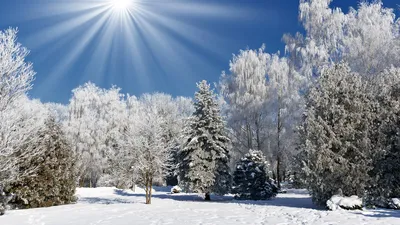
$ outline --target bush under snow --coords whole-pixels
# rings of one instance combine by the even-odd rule
[[[393,203],[393,207],[395,207],[392,209],[400,209],[400,199],[398,198],[394,198],[390,199],[393,200],[391,202]]]
[[[327,206],[330,210],[334,211],[338,209],[355,210],[362,209],[363,207],[362,199],[357,196],[345,197],[337,195],[333,195],[327,202]]]
[[[182,191],[182,190],[179,186],[175,186],[171,188],[171,193],[173,194],[177,193],[181,193]]]
[[[377,198],[367,199],[367,202],[369,206],[377,207],[382,208],[391,209],[400,210],[400,198],[391,198],[379,197]]]

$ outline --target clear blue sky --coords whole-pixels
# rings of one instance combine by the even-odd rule
[[[19,42],[32,51],[28,59],[32,62],[37,75],[30,96],[49,102],[67,103],[71,95],[71,90],[88,81],[92,81],[101,87],[109,88],[113,84],[122,88],[122,92],[137,95],[148,92],[163,92],[175,95],[192,96],[196,88],[195,82],[205,79],[211,82],[218,81],[222,70],[227,70],[233,53],[237,53],[239,49],[260,47],[265,42],[268,52],[283,51],[284,46],[281,40],[283,33],[294,33],[301,30],[298,20],[298,0],[142,0],[133,7],[130,14],[112,11],[104,2],[109,0],[0,0],[0,29],[11,27],[19,27]],[[359,1],[353,0],[334,0],[332,5],[342,7],[346,12],[350,5],[355,7]],[[398,16],[398,0],[383,0],[384,6],[394,8]]]

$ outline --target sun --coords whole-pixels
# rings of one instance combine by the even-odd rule
[[[110,4],[111,4],[114,10],[122,11],[127,10],[128,10],[131,5],[131,1],[133,0],[110,0]]]

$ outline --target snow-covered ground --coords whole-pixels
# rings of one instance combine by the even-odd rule
[[[196,194],[168,194],[170,188],[156,188],[151,205],[144,205],[144,194],[140,189],[136,192],[119,190],[114,188],[106,188],[86,189],[77,189],[77,194],[80,198],[77,204],[47,208],[10,211],[4,216],[0,217],[0,225],[101,225],[180,224],[190,225],[203,224],[266,224],[271,225],[322,224],[329,224],[348,225],[376,224],[393,225],[400,224],[400,211],[382,210],[346,211],[342,210],[330,211],[319,209],[313,205],[310,198],[304,190],[290,190],[285,194],[280,194],[276,199],[268,201],[236,201],[230,196],[221,197],[212,202],[204,202]]]

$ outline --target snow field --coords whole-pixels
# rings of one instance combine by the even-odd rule
[[[400,224],[400,211],[377,209],[378,210],[348,211],[343,210],[329,211],[315,207],[306,191],[302,190],[288,190],[288,194],[279,194],[275,199],[267,201],[235,201],[232,196],[215,197],[213,202],[204,202],[197,194],[169,194],[171,187],[163,188],[155,187],[155,192],[153,196],[152,205],[145,205],[144,191],[138,187],[135,192],[127,190],[121,190],[113,188],[99,188],[93,189],[81,188],[76,191],[79,198],[78,204],[46,208],[23,210],[8,211],[6,215],[0,218],[0,225],[123,225],[160,224],[189,225],[241,224],[306,225],[310,224],[323,225],[345,224],[353,225],[376,224],[393,225]]]

